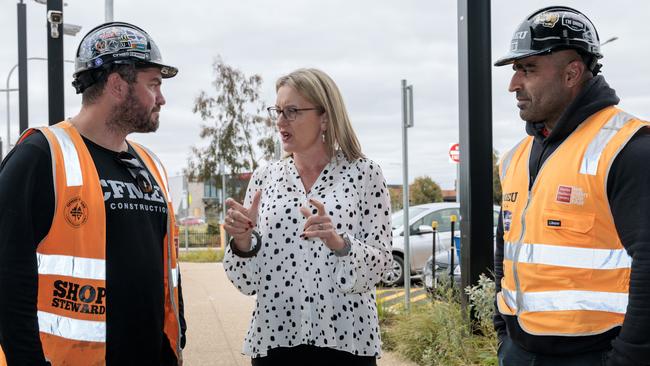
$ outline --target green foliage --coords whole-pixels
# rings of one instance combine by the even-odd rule
[[[391,210],[394,212],[402,209],[403,207],[403,193],[402,195],[403,189],[401,188],[389,188],[389,191],[391,203]]]
[[[442,193],[440,186],[429,177],[428,176],[416,177],[414,181],[409,187],[409,204],[415,205],[436,202],[440,202],[443,200]]]
[[[258,159],[255,154],[255,145],[262,149],[263,157],[269,159],[273,153],[273,143],[274,125],[266,115],[266,106],[260,99],[260,90],[262,83],[262,79],[259,75],[247,76],[241,71],[225,63],[219,56],[213,64],[216,79],[212,82],[217,94],[211,95],[202,90],[194,103],[193,112],[199,114],[204,123],[201,127],[200,138],[208,140],[208,145],[204,147],[193,147],[186,174],[193,180],[207,180],[215,176],[219,166],[219,162],[223,161],[232,173],[238,173],[242,171],[251,171],[256,168]]]
[[[492,161],[493,165],[493,203],[500,206],[502,198],[502,190],[499,173],[499,169],[498,160],[499,162],[498,152],[495,150],[493,150],[493,157]]]
[[[184,262],[194,262],[198,263],[215,262],[222,262],[224,254],[223,249],[207,249],[184,251],[186,250],[181,249],[179,253],[179,261]]]
[[[477,285],[473,286],[468,286],[465,291],[469,298],[470,303],[478,322],[479,329],[485,334],[494,333],[492,318],[494,314],[495,282],[490,278],[484,274],[481,274]]]
[[[470,295],[471,305],[479,315],[480,323],[474,326],[468,325],[469,313],[462,308],[458,300],[458,290],[445,286],[440,286],[434,295],[435,301],[422,305],[413,306],[411,312],[399,314],[389,321],[381,323],[384,349],[397,352],[403,357],[421,365],[451,366],[462,365],[480,365],[497,366],[496,349],[496,334],[484,322],[487,313],[493,314],[494,283],[486,277],[482,276],[478,285],[466,290]],[[491,304],[487,305],[486,298],[490,299]]]

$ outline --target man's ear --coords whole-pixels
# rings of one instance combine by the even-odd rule
[[[578,60],[574,60],[567,65],[565,69],[565,80],[568,87],[573,87],[581,83],[585,72],[586,72],[586,65],[582,62]]]
[[[105,93],[116,99],[121,100],[125,99],[128,93],[128,83],[124,80],[122,78],[117,72],[112,72],[114,73],[109,74],[107,78],[105,89]]]

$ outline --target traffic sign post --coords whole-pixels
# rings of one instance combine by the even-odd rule
[[[459,163],[460,159],[460,154],[459,143],[455,143],[450,145],[449,152],[448,151],[450,162],[453,163]]]
[[[460,164],[459,166],[460,158],[460,144],[458,143],[450,144],[448,154],[449,158],[449,162],[456,165],[456,182],[455,186],[456,196],[456,202],[460,202],[460,191],[459,187],[460,171]]]

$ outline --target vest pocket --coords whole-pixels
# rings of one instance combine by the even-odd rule
[[[557,242],[566,244],[577,243],[589,243],[591,240],[591,235],[595,220],[595,213],[579,213],[555,210],[545,209],[542,216],[543,222],[544,232],[549,235],[549,239],[557,240]]]

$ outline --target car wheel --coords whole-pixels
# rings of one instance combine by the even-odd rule
[[[391,265],[382,277],[382,283],[387,286],[401,286],[404,281],[404,269],[403,258],[399,255],[393,252],[392,256],[393,260]]]

